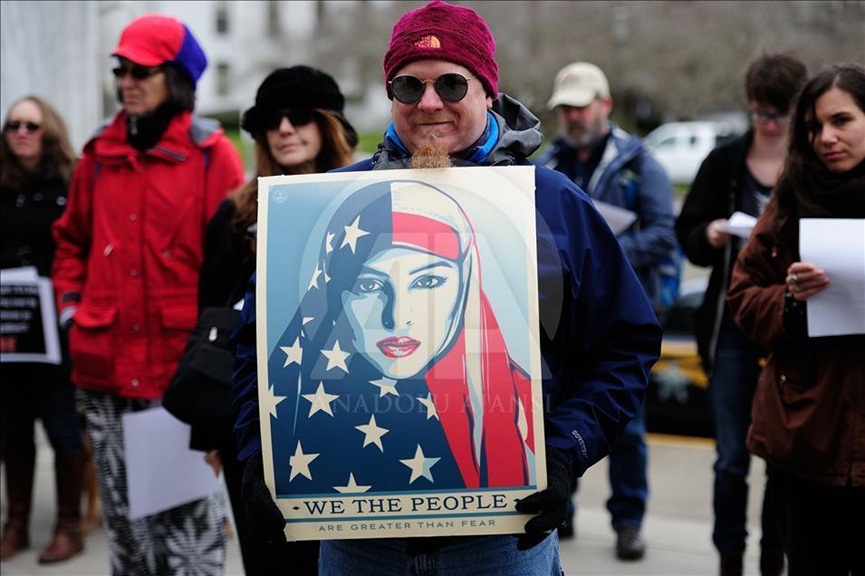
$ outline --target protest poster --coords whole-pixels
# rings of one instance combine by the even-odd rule
[[[286,535],[291,540],[440,535],[521,533],[529,516],[515,512],[516,501],[546,486],[541,384],[533,167],[475,167],[438,170],[394,170],[259,178],[256,302],[259,396],[265,478],[286,521]]]
[[[61,354],[52,283],[48,278],[38,276],[34,267],[5,269],[0,272],[0,362],[30,362],[56,364],[61,364]]]

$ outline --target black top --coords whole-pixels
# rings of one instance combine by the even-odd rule
[[[0,237],[2,241],[0,253],[0,265],[3,269],[27,266],[36,266],[39,276],[50,277],[55,247],[52,235],[52,224],[64,211],[67,200],[67,184],[62,179],[56,178],[51,180],[35,179],[26,187],[19,191],[6,188],[0,192]]]
[[[236,205],[230,198],[222,201],[207,227],[205,238],[204,257],[200,271],[199,286],[199,308],[225,306],[232,306],[243,297],[248,281],[255,267],[255,259],[245,239],[248,233],[235,231],[232,223],[237,211]],[[232,422],[223,422],[210,425],[195,424],[191,427],[190,449],[205,451],[217,449],[234,454],[231,435]]]
[[[696,266],[712,267],[704,300],[695,317],[697,343],[704,368],[710,375],[714,368],[715,345],[721,325],[732,326],[732,319],[724,301],[730,278],[741,244],[734,239],[723,248],[712,248],[706,237],[706,228],[715,219],[728,218],[737,210],[756,216],[759,207],[755,197],[755,188],[748,185],[747,153],[753,143],[753,130],[749,130],[745,134],[714,149],[703,162],[693,182],[676,221],[675,227],[678,240],[689,261]]]
[[[203,262],[200,270],[199,287],[199,307],[233,305],[242,298],[246,288],[246,283],[255,268],[255,258],[248,246],[246,239],[249,233],[245,231],[236,231],[232,223],[238,208],[232,199],[225,199],[219,206],[209,223],[206,231]]]

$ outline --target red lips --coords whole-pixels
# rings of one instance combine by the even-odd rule
[[[419,347],[421,343],[411,338],[403,336],[404,337],[388,337],[376,343],[376,345],[387,358],[400,358],[405,357],[411,354]]]

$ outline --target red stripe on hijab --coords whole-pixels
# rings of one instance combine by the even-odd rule
[[[425,216],[406,213],[395,212],[392,216],[394,243],[413,246],[417,247],[429,252],[451,260],[456,260],[459,256],[459,239],[454,229],[442,222]]]

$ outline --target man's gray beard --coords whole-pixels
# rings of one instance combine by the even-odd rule
[[[594,123],[587,126],[585,130],[576,139],[568,130],[563,133],[566,142],[571,146],[578,149],[585,149],[593,145],[604,137],[609,131],[609,125],[604,121],[601,126],[595,126]]]
[[[563,134],[564,139],[571,147],[581,149],[590,146],[598,139],[598,135],[593,131],[581,133],[580,138],[575,138],[568,133]]]
[[[440,144],[426,144],[416,149],[411,157],[410,168],[415,169],[439,169],[452,167],[452,163],[446,147]]]

